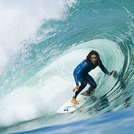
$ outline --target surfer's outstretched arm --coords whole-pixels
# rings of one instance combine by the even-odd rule
[[[100,65],[99,66],[103,72],[109,76],[113,74],[114,71],[109,72],[104,66],[102,63],[101,59],[100,61]]]
[[[114,70],[112,71],[107,75],[109,76],[113,74]]]

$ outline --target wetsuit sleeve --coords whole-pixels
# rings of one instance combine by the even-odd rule
[[[80,82],[81,76],[79,74],[80,74],[84,71],[82,70],[85,70],[85,68],[87,65],[87,64],[84,59],[75,69],[73,74],[74,76],[75,81],[76,85],[79,85],[79,80]],[[77,76],[79,75],[79,77]]]
[[[78,79],[78,75],[74,75],[74,77],[76,85],[79,85]]]
[[[102,63],[102,61],[100,61],[100,65],[99,66],[101,69],[105,74],[109,74],[109,72],[104,66]]]

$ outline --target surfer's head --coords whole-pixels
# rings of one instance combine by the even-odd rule
[[[87,55],[86,60],[86,62],[92,64],[100,64],[100,57],[98,53],[99,52],[97,52],[94,50],[93,50]]]

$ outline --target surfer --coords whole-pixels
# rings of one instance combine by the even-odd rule
[[[88,96],[90,96],[94,91],[97,86],[96,81],[95,83],[94,79],[87,73],[94,69],[98,66],[100,67],[103,72],[109,76],[112,75],[113,71],[109,72],[104,66],[102,63],[102,62],[99,55],[97,51],[92,50],[87,56],[86,59],[81,62],[75,69],[73,73],[76,85],[76,87],[72,90],[76,93],[75,94],[73,97],[71,101],[72,103],[77,105],[79,104],[77,100],[76,99],[78,95],[86,86],[88,84],[90,85],[89,89],[87,91],[83,93],[83,95]],[[80,82],[80,86],[79,84]]]

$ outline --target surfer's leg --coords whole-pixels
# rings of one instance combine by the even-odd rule
[[[75,95],[76,96],[72,97],[76,99],[77,95],[86,87],[87,83],[88,82],[84,80],[81,84],[78,90],[75,92]]]
[[[93,78],[92,78],[89,74],[86,78],[88,82],[90,85],[89,89],[87,91],[88,94],[92,94],[92,93],[97,86],[97,85]]]
[[[71,101],[73,104],[78,105],[79,103],[76,99],[76,98],[80,92],[84,89],[87,84],[87,82],[85,81],[83,81],[80,86],[78,90],[76,91],[74,96],[73,97]]]

